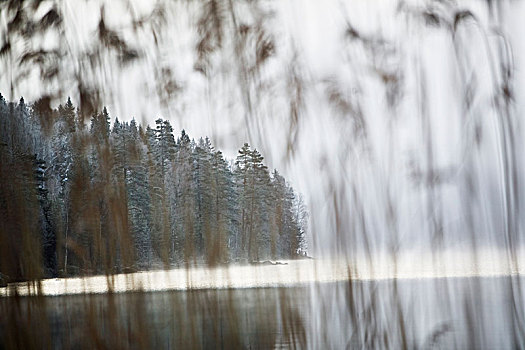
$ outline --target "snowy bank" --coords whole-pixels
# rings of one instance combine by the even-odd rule
[[[365,258],[356,261],[336,260],[316,260],[312,259],[284,261],[278,264],[240,265],[223,266],[211,268],[207,267],[181,268],[166,270],[80,278],[46,279],[38,283],[25,283],[9,284],[7,288],[0,288],[0,296],[18,295],[60,295],[105,293],[112,292],[185,290],[194,289],[260,288],[269,287],[285,287],[303,284],[345,281],[349,279],[362,280],[377,280],[397,278],[408,279],[455,277],[525,275],[525,255],[523,250],[516,255],[516,259],[510,263],[505,253],[487,249],[474,255],[450,251],[437,256],[411,253],[399,257],[395,260],[383,257],[370,263]]]

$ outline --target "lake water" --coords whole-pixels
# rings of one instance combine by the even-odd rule
[[[519,287],[524,281],[521,277],[475,277],[459,278],[365,281],[314,284],[285,288],[183,291],[62,296],[58,297],[17,297],[1,298],[0,339],[1,348],[163,348],[167,349],[208,348],[228,349],[233,348],[257,349],[278,348],[459,348],[515,348],[523,346],[523,307],[525,303]]]

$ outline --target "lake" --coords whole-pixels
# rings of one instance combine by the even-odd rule
[[[185,348],[250,349],[285,348],[489,348],[508,349],[523,346],[523,307],[525,300],[519,287],[525,280],[521,277],[471,277],[420,279],[378,280],[307,284],[293,287],[151,292],[134,292],[111,294],[1,298],[0,341],[4,348],[154,348],[177,349]]]

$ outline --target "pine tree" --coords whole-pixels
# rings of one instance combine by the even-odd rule
[[[147,126],[144,138],[147,144],[147,158],[145,161],[148,175],[147,182],[149,186],[150,210],[151,226],[150,230],[152,250],[156,258],[160,260],[166,267],[169,263],[170,259],[170,252],[172,244],[170,241],[171,231],[171,225],[169,220],[168,211],[169,197],[166,196],[164,176],[163,171],[165,172],[160,151],[158,145],[158,140],[156,131]]]
[[[236,166],[235,170],[237,187],[239,195],[239,216],[240,254],[241,258],[245,259],[249,259],[249,254],[248,243],[249,239],[250,215],[251,205],[253,201],[250,195],[250,190],[253,177],[251,151],[249,145],[245,143],[238,153],[235,164]]]
[[[301,247],[306,248],[304,239],[307,219],[302,202],[298,201],[292,187],[287,184],[285,179],[274,169],[272,182],[274,207],[272,230],[272,243],[276,247],[272,249],[272,255],[279,257],[290,258],[295,256],[302,251]],[[304,228],[301,228],[298,219],[303,220]]]
[[[297,254],[306,256],[308,250],[308,246],[306,238],[306,234],[308,222],[308,213],[306,205],[304,202],[302,195],[296,195],[294,205],[295,221],[297,225]]]
[[[57,240],[61,248],[58,252],[59,259],[58,264],[60,270],[67,274],[68,243],[70,231],[70,204],[71,180],[73,173],[75,157],[74,156],[76,147],[74,145],[76,129],[75,122],[76,117],[75,110],[69,97],[65,107],[59,106],[58,111],[58,117],[53,127],[53,130],[49,142],[49,162],[48,179],[50,195],[52,199],[55,227],[57,234]]]
[[[183,254],[185,261],[190,261],[196,257],[195,215],[195,208],[196,206],[194,192],[194,183],[193,179],[194,159],[192,144],[186,132],[182,129],[181,136],[177,139],[176,162],[177,166],[174,170],[174,177],[176,192],[176,196],[175,200],[176,204],[175,216],[176,234],[177,249],[183,249]]]
[[[240,199],[240,223],[241,249],[245,257],[252,261],[259,260],[264,257],[269,256],[270,252],[270,235],[269,214],[270,178],[266,167],[263,163],[263,156],[256,150],[250,150],[249,145],[245,143],[239,152],[236,162],[236,169],[237,183]]]
[[[212,207],[213,193],[214,189],[211,186],[211,159],[213,150],[210,142],[208,138],[204,139],[200,138],[198,144],[194,147],[193,177],[193,185],[195,197],[195,244],[196,254],[200,259],[210,253],[205,247],[205,243],[213,233],[212,230],[216,226],[212,221],[211,211]]]
[[[211,175],[210,181],[207,185],[211,193],[211,216],[210,220],[213,224],[211,226],[211,235],[207,236],[207,241],[208,251],[214,253],[215,255],[208,254],[208,261],[212,264],[216,262],[223,263],[234,257],[238,256],[238,253],[235,210],[236,196],[233,177],[227,163],[224,159],[221,151],[214,151],[212,155],[210,163]]]
[[[115,187],[121,186],[120,198],[125,199],[127,213],[129,225],[129,232],[125,232],[129,240],[133,242],[133,251],[129,253],[134,257],[135,265],[139,268],[145,268],[149,266],[152,257],[150,227],[151,222],[150,217],[151,206],[148,185],[147,169],[145,166],[146,148],[142,147],[135,121],[133,119],[130,124],[126,123],[120,123],[116,118],[112,132],[112,138],[113,152],[115,160],[114,165],[114,171]]]
[[[255,148],[251,153],[253,168],[253,181],[251,191],[251,198],[252,202],[250,206],[250,231],[249,236],[252,243],[248,245],[254,259],[258,261],[265,257],[269,256],[270,248],[270,242],[268,220],[269,192],[270,178],[268,172],[268,168],[264,165],[262,156]]]

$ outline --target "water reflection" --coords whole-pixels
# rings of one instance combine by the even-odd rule
[[[239,348],[264,349],[278,347],[296,347],[304,342],[305,337],[303,324],[305,315],[301,310],[308,305],[306,288],[285,289],[208,290],[183,292],[133,293],[53,297],[29,297],[5,298],[1,300],[2,314],[9,315],[0,322],[1,330],[0,342],[10,348],[138,348],[179,349],[202,348]]]
[[[515,332],[509,300],[510,277],[475,277],[469,278],[357,281],[350,283],[325,283],[301,287],[145,293],[141,292],[103,295],[85,295],[54,297],[29,297],[3,298],[0,302],[2,313],[0,341],[8,348],[166,348],[268,349],[273,348],[422,348],[445,348],[508,349],[515,348],[516,340],[508,336]],[[323,318],[314,317],[310,305],[321,294],[334,302],[322,310]],[[391,300],[395,289],[399,299]],[[396,323],[391,323],[394,314],[398,316]],[[350,305],[346,309],[340,305]],[[353,298],[359,302],[350,302]]]

